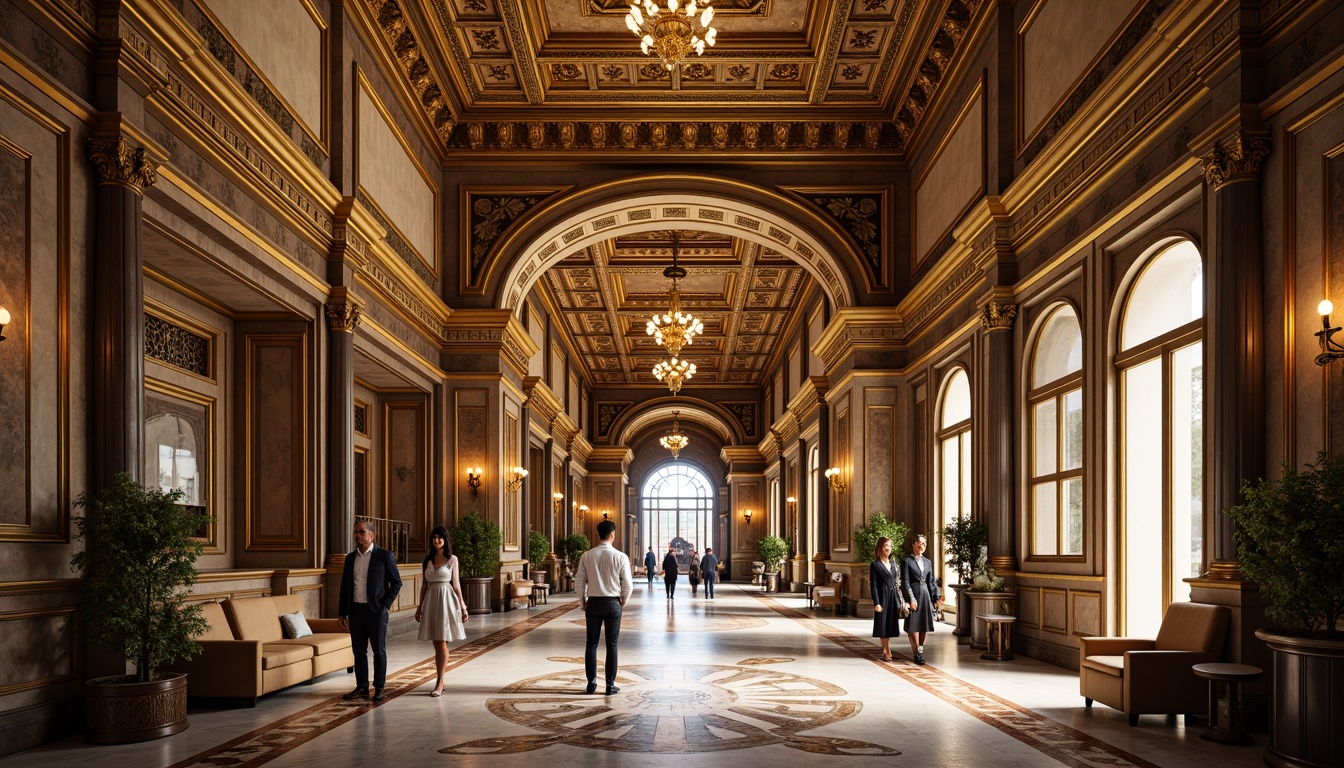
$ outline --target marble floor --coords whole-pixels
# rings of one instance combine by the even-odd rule
[[[1199,739],[1204,725],[1149,715],[1132,729],[1123,714],[1099,705],[1088,711],[1078,694],[1076,674],[1023,657],[1007,662],[983,661],[942,626],[930,636],[923,668],[909,661],[906,637],[893,640],[896,662],[881,663],[869,621],[809,611],[800,595],[765,596],[752,586],[720,584],[716,600],[692,599],[683,581],[674,601],[666,601],[661,582],[650,587],[639,581],[623,620],[617,696],[584,696],[582,615],[571,595],[552,595],[549,605],[470,618],[468,640],[454,644],[444,697],[432,699],[432,649],[408,633],[390,641],[388,699],[378,704],[342,701],[354,678],[341,672],[264,697],[256,707],[192,708],[189,729],[177,736],[136,745],[88,746],[76,737],[0,759],[0,768],[34,765],[85,766],[268,766],[279,767],[486,765],[507,768],[551,764],[598,766],[684,766],[687,761],[741,761],[746,765],[920,766],[1215,767],[1260,766],[1265,736],[1249,747],[1227,747]]]

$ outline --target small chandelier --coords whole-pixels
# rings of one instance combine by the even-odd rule
[[[641,51],[647,55],[652,50],[659,56],[667,69],[672,70],[693,51],[698,55],[703,55],[705,47],[714,45],[717,31],[711,24],[715,12],[709,0],[699,3],[695,0],[688,0],[684,5],[678,0],[665,0],[665,9],[652,0],[635,1],[630,6],[626,19],[627,26],[641,41]]]
[[[677,261],[679,249],[679,234],[674,230],[673,235],[672,265],[666,268],[662,274],[672,280],[669,310],[664,314],[654,314],[646,326],[646,333],[655,337],[656,342],[662,346],[674,357],[678,356],[684,345],[691,344],[695,336],[703,332],[703,323],[691,314],[682,312],[677,281],[687,276],[686,270],[678,266]]]
[[[679,426],[678,419],[679,411],[673,411],[674,421],[671,433],[660,438],[660,444],[666,449],[670,451],[674,459],[679,458],[679,452],[688,446],[689,442],[689,437],[679,433]]]
[[[667,384],[670,390],[674,395],[678,393],[684,382],[690,379],[696,371],[696,365],[683,359],[674,358],[659,362],[653,369],[652,373],[658,380]]]

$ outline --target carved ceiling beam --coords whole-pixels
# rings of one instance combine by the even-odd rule
[[[397,0],[363,0],[402,72],[439,139],[447,144],[457,124],[457,119],[437,78],[401,5]]]

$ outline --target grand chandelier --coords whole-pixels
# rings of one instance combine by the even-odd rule
[[[660,381],[667,384],[671,392],[675,395],[679,392],[684,382],[690,379],[696,371],[696,365],[683,359],[674,358],[659,362],[652,370],[653,375]]]
[[[679,248],[679,233],[673,231],[672,265],[664,269],[663,275],[671,279],[672,283],[668,313],[654,314],[646,326],[646,333],[655,337],[655,341],[666,349],[671,356],[677,357],[684,346],[690,344],[697,335],[703,332],[703,323],[688,312],[682,312],[677,281],[685,277],[688,272],[677,264]]]
[[[667,69],[672,70],[693,51],[698,55],[703,55],[705,47],[714,45],[717,31],[711,24],[715,12],[709,0],[698,4],[696,0],[689,0],[683,4],[677,0],[665,0],[665,8],[651,0],[631,3],[626,19],[627,26],[641,41],[641,49],[646,56],[651,49],[659,56]]]
[[[679,452],[688,446],[690,437],[680,434],[678,419],[679,411],[673,411],[674,421],[671,433],[660,438],[660,444],[666,449],[670,451],[674,459],[679,458]]]

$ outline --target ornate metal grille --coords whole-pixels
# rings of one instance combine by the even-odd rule
[[[146,313],[144,324],[144,344],[146,356],[182,370],[205,377],[210,377],[211,339],[154,315]]]
[[[354,428],[356,432],[364,436],[368,436],[368,417],[369,407],[366,405],[356,404],[354,408]]]

